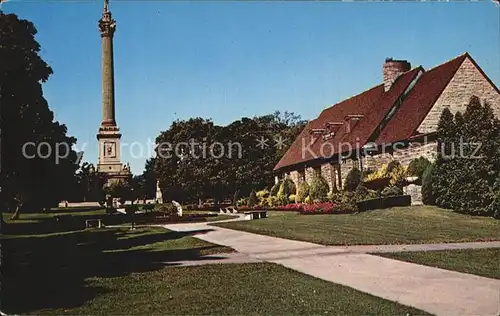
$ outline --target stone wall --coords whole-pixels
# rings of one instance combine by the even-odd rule
[[[427,133],[436,131],[438,122],[441,114],[444,108],[448,107],[452,113],[459,111],[464,112],[472,94],[478,96],[482,102],[485,100],[490,103],[496,116],[500,118],[500,95],[496,90],[480,72],[469,58],[466,58],[437,101],[417,130],[421,133]]]

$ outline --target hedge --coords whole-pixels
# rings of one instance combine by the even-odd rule
[[[360,211],[364,211],[378,209],[382,209],[391,207],[402,206],[411,206],[411,196],[407,195],[401,195],[399,196],[394,196],[384,197],[366,200],[356,203]]]

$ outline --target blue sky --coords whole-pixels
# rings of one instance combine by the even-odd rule
[[[117,23],[115,38],[115,76],[117,121],[123,135],[122,143],[140,142],[144,147],[142,158],[131,158],[141,154],[138,146],[134,146],[134,151],[125,150],[121,160],[130,163],[133,173],[141,173],[147,155],[147,142],[169,127],[173,120],[199,116],[212,119],[217,124],[225,125],[240,117],[267,114],[275,110],[292,111],[307,119],[314,118],[325,107],[370,88],[382,81],[382,65],[386,57],[409,60],[413,66],[421,65],[428,69],[468,51],[498,87],[500,83],[500,7],[490,2],[371,2],[357,3],[317,1],[313,2],[149,1],[111,0],[110,8]],[[55,72],[44,86],[44,93],[58,120],[68,125],[69,134],[78,138],[77,149],[85,149],[84,160],[95,163],[97,159],[97,144],[96,135],[101,119],[100,38],[97,23],[102,11],[102,1],[35,1],[11,0],[3,5],[4,11],[32,21],[39,31],[37,38],[42,47],[42,55]]]

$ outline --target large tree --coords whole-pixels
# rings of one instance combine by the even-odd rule
[[[168,130],[162,133],[157,139],[158,149],[160,153],[156,160],[155,169],[165,199],[174,199],[185,202],[189,201],[193,202],[201,198],[212,198],[216,201],[226,198],[233,197],[236,192],[241,196],[248,196],[253,189],[261,189],[273,183],[272,169],[304,126],[305,122],[292,113],[284,113],[276,112],[269,115],[251,118],[244,118],[237,120],[226,126],[216,126],[209,120],[198,118],[174,122]],[[260,147],[258,140],[267,140]]]
[[[2,124],[1,160],[2,168],[0,178],[4,204],[10,209],[15,209],[14,219],[18,218],[21,210],[37,210],[55,205],[70,194],[68,190],[74,180],[76,154],[71,148],[76,142],[75,138],[67,136],[67,127],[54,120],[54,116],[43,96],[42,85],[52,75],[52,70],[40,56],[40,46],[35,37],[37,30],[31,22],[19,18],[14,14],[0,13],[0,116]]]

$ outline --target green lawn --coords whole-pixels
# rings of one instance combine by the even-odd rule
[[[232,252],[232,249],[208,243],[195,238],[188,232],[174,232],[159,228],[142,228],[134,230],[123,228],[104,228],[44,234],[25,232],[20,235],[2,235],[3,271],[3,311],[9,313],[39,315],[137,315],[194,314],[201,315],[214,314],[277,315],[290,314],[371,315],[423,315],[423,312],[363,293],[350,288],[313,278],[274,264],[210,265],[178,268],[177,263],[182,260],[203,260],[203,255]],[[22,223],[9,223],[9,225],[24,227]],[[42,220],[32,225],[41,225]]]
[[[278,265],[263,263],[258,264],[214,265],[166,268],[144,273],[138,273],[112,278],[92,277],[87,280],[87,288],[99,293],[82,306],[74,307],[69,306],[37,311],[37,315],[285,315],[405,315],[426,315],[424,312],[381,299],[358,291],[301,274]]]
[[[268,212],[269,218],[249,221],[214,224],[218,226],[261,234],[328,245],[388,244],[406,244],[500,240],[500,220],[489,218],[468,216],[435,207],[425,206],[412,206],[370,211],[357,214],[341,215],[299,215],[293,212]]]
[[[500,279],[500,248],[478,249],[454,250],[436,251],[414,252],[408,252],[386,253],[382,254],[378,253],[376,255],[399,260],[451,270],[493,278]]]

